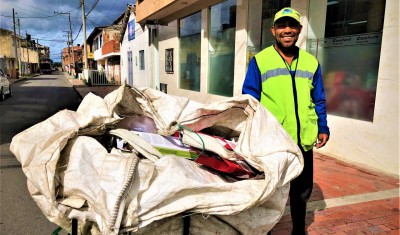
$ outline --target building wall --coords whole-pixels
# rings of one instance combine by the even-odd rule
[[[372,169],[399,176],[399,74],[399,16],[398,12],[399,6],[399,0],[386,0],[385,17],[384,22],[374,114],[373,121],[362,121],[350,118],[346,118],[328,114],[328,124],[331,130],[330,140],[325,147],[315,151],[323,154]],[[200,92],[179,89],[179,53],[178,20],[171,22],[166,26],[159,26],[159,42],[158,46],[159,58],[159,74],[160,83],[166,83],[168,94],[183,96],[202,103],[208,103],[228,98],[207,93],[208,69],[208,26],[209,10],[206,8],[201,11],[202,16],[201,45],[201,82]],[[236,34],[235,45],[234,95],[240,95],[243,82],[247,69],[246,61],[249,56],[247,49],[249,24],[249,15],[248,10],[249,4],[254,4],[259,0],[237,0]],[[301,21],[303,29],[297,44],[301,49],[307,49],[309,39],[324,38],[324,33],[326,10],[326,1],[312,0],[292,0],[292,7],[298,10],[301,14]],[[174,73],[170,74],[165,72],[165,49],[174,48]],[[141,75],[135,74],[135,78],[142,76],[147,80],[146,73]]]
[[[20,57],[21,63],[20,74],[22,75],[26,75],[31,74],[35,72],[39,65],[39,56],[38,51],[32,49],[26,48],[21,48],[21,52]]]
[[[0,29],[0,46],[1,44],[0,51],[0,55],[3,55],[7,57],[8,58],[15,58],[15,50],[14,41],[13,32],[8,30],[2,29]],[[17,44],[17,51],[18,55],[20,55],[21,45],[21,39],[17,34],[17,40],[16,38]]]
[[[178,20],[169,23],[168,26],[160,26],[159,31],[159,50],[160,54],[159,67],[159,71],[160,83],[164,83],[167,84],[168,93],[179,96],[190,97],[192,100],[203,103],[209,103],[225,99],[228,97],[219,96],[207,93],[208,71],[209,70],[208,59],[209,50],[208,43],[208,24],[209,12],[207,8],[201,11],[202,16],[201,31],[201,53],[200,80],[201,78],[200,87],[200,92],[182,89],[179,88],[179,49],[178,26]],[[165,71],[165,49],[174,48],[174,74],[167,74]],[[243,71],[243,65],[236,64],[235,71]],[[236,36],[236,42],[240,44],[239,40]],[[237,22],[241,20],[238,16]],[[236,78],[237,74],[235,74]]]
[[[39,56],[37,51],[35,50],[24,48],[22,48],[21,51],[21,62],[34,63],[39,63]]]
[[[0,55],[4,55],[9,58],[15,58],[15,54],[13,44],[13,37],[12,39],[11,35],[1,34],[0,37],[0,45],[2,45],[0,48]]]
[[[127,54],[129,51],[132,52],[132,58],[133,80],[133,85],[139,87],[152,87],[151,81],[150,64],[150,56],[149,43],[148,30],[146,27],[142,28],[139,24],[135,23],[135,39],[128,41],[128,30],[127,28],[123,40],[121,44],[121,83],[127,83],[128,77],[128,58]],[[143,70],[140,69],[139,58],[139,51],[143,50],[144,52],[146,62],[145,63],[145,69]],[[132,12],[128,21],[135,20],[135,16]]]
[[[5,63],[6,69],[4,69],[4,73],[5,72],[9,75],[14,78],[17,77],[17,72],[16,68],[19,67],[19,63],[14,59],[16,59],[15,50],[15,45],[14,47],[12,32],[7,30],[0,29],[0,56],[1,56],[5,59]],[[20,45],[21,45],[21,40],[17,36],[17,45]],[[17,49],[17,54],[20,55],[21,48],[18,46]],[[18,60],[21,60],[20,56],[19,56]]]

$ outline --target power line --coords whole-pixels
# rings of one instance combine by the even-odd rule
[[[65,40],[51,39],[37,38],[38,40],[45,41],[62,42],[65,42]]]
[[[99,1],[100,0],[96,0],[93,4],[90,10],[87,12],[86,17],[88,17],[88,16],[93,9],[95,8]]]
[[[114,2],[112,6],[109,10],[107,14],[108,15],[109,15],[111,11],[115,5],[115,4],[117,0],[114,0]]]
[[[80,28],[75,38],[74,37],[74,42],[76,40],[80,33],[82,29],[83,25],[82,23],[80,27]]]
[[[59,16],[62,14],[53,14],[55,15],[39,16],[19,16],[19,18],[31,19],[40,18],[50,18]],[[12,16],[6,15],[0,15],[0,16],[8,18],[12,18]],[[78,6],[78,8],[68,11],[65,13],[69,13],[78,9],[80,8]],[[33,11],[32,13],[34,13]]]
[[[37,8],[33,6],[29,5],[25,3],[21,4],[23,3],[17,2],[13,2],[19,5],[21,5],[36,9],[42,11],[50,13],[52,13],[52,12],[44,10],[40,8]],[[17,6],[13,4],[14,3],[8,3],[11,5]],[[23,7],[19,7],[19,8],[24,9]]]

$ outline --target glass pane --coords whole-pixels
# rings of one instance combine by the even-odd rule
[[[385,0],[329,0],[327,6],[327,13],[325,27],[325,38],[316,40],[309,40],[308,48],[311,53],[315,55],[320,62],[322,67],[324,84],[326,95],[327,113],[361,120],[372,121],[373,119],[375,100],[382,36],[384,10]]]
[[[196,35],[201,33],[201,14],[202,13],[198,12],[194,14],[181,19],[180,20],[180,28],[179,26],[180,37],[190,36],[191,35]]]
[[[291,0],[253,0],[249,5],[249,22],[248,29],[249,27],[248,40],[248,57],[247,63],[249,63],[250,59],[257,53],[263,49],[275,43],[275,40],[270,30],[273,23],[273,19],[276,12],[285,7],[289,7]]]
[[[229,0],[211,7],[209,39],[209,70],[208,93],[219,95],[231,97],[233,94],[234,64],[235,38],[236,24],[236,0]]]
[[[330,114],[363,120],[373,121],[376,88],[379,64],[380,51],[381,47],[379,39],[379,43],[373,44],[333,47],[328,45],[320,49],[318,58],[323,69],[323,77],[326,96],[327,111]]]
[[[290,5],[290,0],[276,0],[272,1],[268,0],[263,0],[262,13],[262,29],[261,46],[261,50],[275,43],[275,39],[272,34],[271,31],[271,27],[273,23],[273,19],[275,15],[276,12],[285,7],[289,7]]]
[[[139,62],[140,70],[144,70],[145,69],[144,58],[144,50],[140,50],[142,51],[139,51]]]
[[[179,78],[179,88],[184,89],[196,91],[200,91],[200,77],[201,43],[201,13],[199,12],[187,17],[180,20],[180,37],[179,60],[180,71]]]
[[[327,7],[325,37],[330,37],[348,35],[372,32],[376,32],[382,29],[384,13],[385,0],[329,0]]]

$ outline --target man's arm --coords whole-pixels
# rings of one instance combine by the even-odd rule
[[[249,65],[244,82],[242,89],[242,94],[248,94],[260,101],[262,87],[261,86],[261,75],[255,59],[254,57],[253,57],[249,64]]]
[[[322,78],[322,74],[320,65],[319,64],[317,70],[314,75],[313,82],[314,89],[312,90],[311,95],[315,105],[315,110],[318,117],[318,140],[315,146],[318,148],[322,147],[325,145],[329,138],[330,133],[329,128],[327,124],[327,117],[326,108],[325,101],[326,103],[325,95]]]

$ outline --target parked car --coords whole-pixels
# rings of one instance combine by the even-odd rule
[[[10,84],[6,74],[0,69],[0,75],[1,83],[0,81],[1,86],[0,91],[0,101],[1,101],[5,100],[6,96],[11,96],[12,94],[12,92]]]

